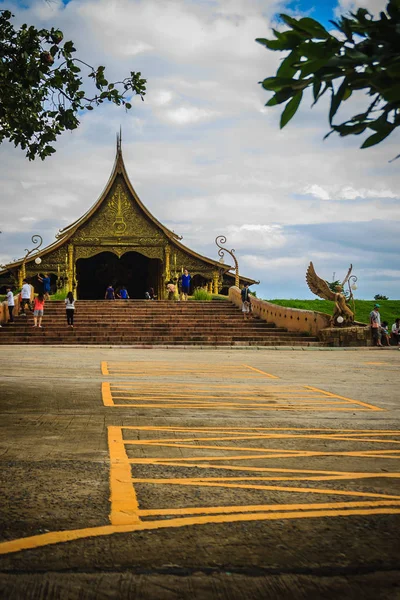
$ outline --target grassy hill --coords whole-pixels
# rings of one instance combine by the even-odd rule
[[[288,300],[284,299],[270,299],[269,302],[282,306],[307,310],[312,310],[325,313],[330,315],[333,314],[334,306],[333,302],[320,299],[310,300],[306,300],[292,299]],[[380,306],[381,321],[388,321],[390,329],[396,318],[400,318],[400,300],[384,300],[378,302]],[[364,300],[355,300],[355,319],[360,322],[369,323],[369,315],[375,303],[374,299],[370,301]]]

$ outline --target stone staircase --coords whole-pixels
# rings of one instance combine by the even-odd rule
[[[291,332],[259,319],[251,319],[244,321],[241,311],[229,301],[198,302],[194,301],[180,302],[133,300],[123,300],[109,301],[102,300],[86,301],[77,301],[73,329],[67,326],[64,301],[50,301],[46,303],[42,328],[33,328],[33,317],[31,313],[27,316],[15,316],[15,323],[3,325],[0,331],[0,345],[14,344],[89,345],[125,345],[141,347],[163,346],[168,347],[191,346],[196,347],[231,346],[325,346],[317,338]]]

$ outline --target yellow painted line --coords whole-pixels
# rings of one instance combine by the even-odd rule
[[[369,433],[374,434],[391,434],[400,435],[400,430],[355,429],[335,428],[315,428],[293,427],[259,427],[213,426],[202,427],[200,426],[193,427],[175,426],[149,426],[123,425],[122,428],[128,430],[153,431],[182,432],[186,431],[192,433],[199,432],[203,433],[209,431],[213,433],[217,431],[221,431],[221,434],[226,433],[230,434],[236,431],[247,431],[251,432],[256,431],[308,431],[333,432],[360,433],[364,434]]]
[[[102,382],[102,387],[101,385],[103,404],[106,406],[114,406],[114,402],[112,396],[110,387],[110,383],[106,382]]]
[[[259,473],[266,472],[308,472],[291,469],[272,469],[265,467],[257,467],[226,465],[216,464],[218,465],[214,465],[207,463],[203,464],[192,462],[194,463],[176,463],[173,458],[168,461],[162,463],[162,466],[180,467],[212,470],[223,471],[253,472]],[[159,466],[159,464],[154,462],[155,466]],[[317,473],[319,471],[313,471]],[[193,460],[196,461],[195,457]]]
[[[400,473],[347,473],[346,472],[336,475],[298,476],[298,475],[287,477],[268,476],[260,477],[259,476],[223,477],[218,476],[214,477],[168,478],[132,478],[133,483],[153,483],[157,484],[158,482],[179,484],[180,482],[184,483],[190,481],[194,485],[198,482],[223,482],[258,481],[341,481],[361,479],[380,478],[387,478],[400,479]],[[399,501],[400,503],[400,494],[398,496]]]
[[[306,487],[277,486],[254,484],[234,484],[215,482],[197,481],[193,482],[189,479],[174,481],[176,480],[169,480],[166,482],[162,479],[156,479],[152,480],[146,479],[146,483],[150,483],[158,485],[172,485],[185,486],[208,487],[213,487],[235,489],[246,489],[263,490],[284,492],[310,494],[336,495],[362,497],[381,498],[399,500],[400,496],[396,495],[383,494],[368,492],[362,492],[342,490],[314,488]],[[144,483],[144,481],[138,480],[140,482]]]
[[[378,407],[364,402],[352,399],[345,397],[311,386],[305,386],[306,388],[311,390],[320,392],[330,397],[334,397],[336,398],[345,400],[351,403],[359,405],[371,409],[369,410],[380,411],[384,411],[384,409]]]
[[[364,364],[371,365],[383,365],[388,363],[382,362],[367,362]]]
[[[120,427],[110,426],[108,430],[108,440],[110,455],[110,495],[111,507],[110,520],[113,525],[124,525],[137,523],[139,521],[138,512],[138,503],[135,490],[131,483],[131,470],[125,450],[122,435],[122,431]]]
[[[194,409],[217,410],[221,410],[225,408],[230,411],[255,411],[259,410],[280,411],[315,412],[316,410],[315,406],[310,407],[294,406],[296,405],[279,407],[273,406],[265,408],[258,406],[258,408],[250,407],[245,405],[237,407],[226,407],[213,404],[201,404],[197,405],[193,404],[182,405],[178,404],[130,404],[114,404],[111,406],[118,408],[137,408],[160,409]],[[323,408],[318,407],[318,412],[327,412],[331,411],[340,412],[354,412],[355,408]],[[363,409],[359,408],[357,412],[366,412],[370,409]]]
[[[274,379],[280,379],[279,377],[265,372],[259,369],[252,367],[248,365],[244,364],[243,366],[254,371],[264,375],[269,378]]]
[[[140,516],[188,515],[193,514],[226,514],[231,513],[267,511],[275,512],[282,511],[290,511],[297,510],[302,511],[347,508],[360,508],[371,507],[396,506],[400,504],[400,501],[366,501],[354,502],[350,501],[346,502],[319,503],[301,504],[286,504],[235,506],[178,508],[174,509],[159,509],[139,510]]]
[[[125,440],[124,444],[143,445],[153,445],[157,446],[160,442],[165,443],[170,443],[174,445],[184,442],[214,441],[250,440],[291,439],[308,439],[342,441],[353,441],[371,443],[396,444],[400,444],[400,440],[396,440],[361,438],[355,438],[348,436],[340,435],[330,436],[306,434],[280,434],[266,434],[250,435],[246,436],[242,435],[235,435],[227,437],[209,437],[165,438],[142,440]],[[224,445],[219,447],[223,449]],[[194,444],[192,447],[197,447]]]
[[[57,531],[0,543],[0,554],[7,554],[64,542],[68,542],[85,538],[111,535],[117,533],[128,533],[136,531],[140,531],[175,528],[197,525],[272,520],[331,517],[342,516],[360,516],[384,514],[400,514],[400,508],[388,508],[350,509],[345,509],[298,511],[291,511],[274,513],[228,514],[223,514],[192,517],[183,517],[174,519],[139,522],[131,525],[119,526],[108,525],[90,528],[65,531]]]
[[[107,363],[106,361],[102,361],[101,364],[101,371],[103,375],[108,375],[110,374],[108,370]]]
[[[128,459],[131,464],[148,464],[163,465],[164,461],[168,462],[172,461],[176,463],[193,461],[193,463],[199,462],[212,461],[250,460],[270,459],[279,458],[313,457],[332,456],[342,456],[362,458],[366,457],[373,458],[398,459],[398,451],[394,450],[383,450],[376,454],[368,451],[310,451],[285,450],[279,449],[265,449],[266,454],[254,455],[248,454],[244,455],[212,456],[186,457],[176,458],[170,457]],[[212,448],[218,450],[217,446]],[[395,456],[390,456],[391,452]]]

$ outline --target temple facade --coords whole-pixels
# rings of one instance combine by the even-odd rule
[[[144,299],[146,291],[152,288],[159,299],[166,297],[166,284],[170,281],[177,283],[184,269],[188,269],[192,277],[192,287],[206,287],[210,293],[224,293],[235,281],[235,273],[229,273],[231,267],[220,262],[200,255],[183,245],[179,236],[160,223],[148,210],[138,197],[128,177],[122,155],[121,140],[118,136],[115,163],[107,185],[96,203],[79,219],[59,232],[54,243],[20,260],[7,265],[0,273],[0,288],[11,281],[20,288],[25,277],[39,291],[38,274],[49,273],[53,291],[72,291],[77,299],[93,299],[104,298],[105,289],[110,284],[117,289],[122,286],[126,287],[131,298]],[[255,283],[250,278],[240,277],[241,282]]]

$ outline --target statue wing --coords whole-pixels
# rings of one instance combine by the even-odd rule
[[[341,284],[343,289],[349,278],[352,271],[352,264],[350,264],[350,267],[345,278]]]
[[[325,280],[321,279],[316,273],[312,262],[311,261],[306,273],[306,279],[309,289],[316,295],[323,299],[328,300],[335,301],[335,292],[331,291],[328,285]]]

